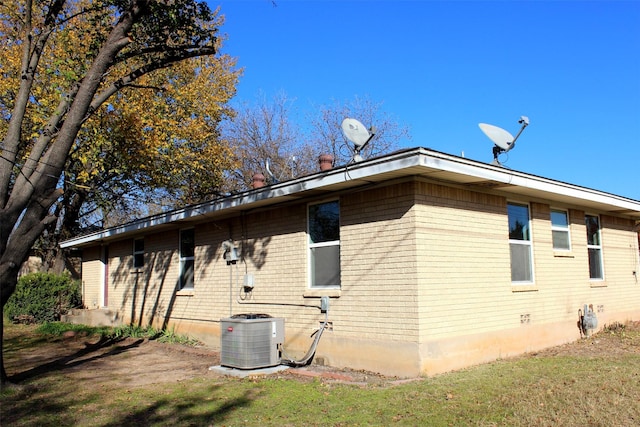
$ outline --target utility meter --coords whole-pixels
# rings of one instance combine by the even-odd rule
[[[324,313],[328,312],[329,308],[329,300],[330,300],[328,296],[322,296],[321,299],[321,303],[320,308],[322,313]]]

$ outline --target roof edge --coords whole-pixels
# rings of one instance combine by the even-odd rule
[[[350,164],[257,189],[251,190],[147,217],[125,224],[66,240],[60,244],[61,248],[77,247],[120,235],[125,235],[145,229],[244,206],[248,208],[257,204],[267,205],[274,204],[291,197],[301,198],[310,191],[352,182],[354,186],[359,185],[358,181],[386,173],[407,170],[406,174],[411,175],[416,167],[448,172],[464,176],[493,181],[515,187],[519,187],[579,200],[589,201],[615,208],[622,215],[627,215],[637,220],[640,220],[640,201],[560,181],[554,180],[424,148],[419,147],[399,151],[386,155]]]

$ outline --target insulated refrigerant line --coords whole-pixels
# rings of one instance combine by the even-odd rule
[[[321,311],[325,313],[325,319],[323,323],[318,330],[315,331],[312,335],[316,335],[312,344],[310,348],[306,354],[301,360],[283,359],[281,362],[281,364],[293,367],[300,367],[309,365],[313,359],[319,342],[323,332],[326,328],[328,324],[328,317],[329,297],[322,297],[321,302]]]

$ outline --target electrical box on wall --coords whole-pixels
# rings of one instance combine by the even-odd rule
[[[321,297],[321,306],[320,308],[322,313],[327,313],[329,309],[329,306],[330,300],[328,296],[325,296]]]
[[[238,249],[235,246],[231,240],[221,243],[224,250],[223,257],[226,261],[227,265],[236,264],[239,259]]]
[[[254,286],[254,276],[251,274],[245,274],[244,279],[244,284],[243,284],[245,293],[250,291],[253,290]]]
[[[225,259],[228,265],[231,264],[235,264],[238,260],[238,255],[237,250],[234,246],[234,248],[230,248],[225,254]]]

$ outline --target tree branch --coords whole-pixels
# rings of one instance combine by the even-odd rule
[[[169,67],[175,63],[190,58],[208,55],[212,55],[216,53],[215,47],[202,47],[200,48],[191,50],[187,52],[183,52],[179,55],[172,56],[168,56],[154,62],[149,63],[131,72],[127,75],[115,81],[101,92],[95,96],[88,113],[84,120],[86,121],[100,106],[119,90],[123,87],[132,85],[134,81],[145,75],[157,70]]]
[[[9,150],[9,156],[3,158],[7,163],[0,168],[0,209],[5,208],[8,202],[13,166],[18,154],[21,141],[22,124],[24,120],[34,80],[35,73],[41,58],[42,51],[54,29],[53,24],[55,20],[51,20],[51,15],[55,10],[57,14],[64,2],[56,1],[49,10],[45,27],[34,42],[33,38],[32,17],[33,0],[28,0],[25,7],[24,42],[21,64],[21,80],[19,89],[3,143],[3,147]],[[29,178],[25,175],[21,176],[29,183]]]

